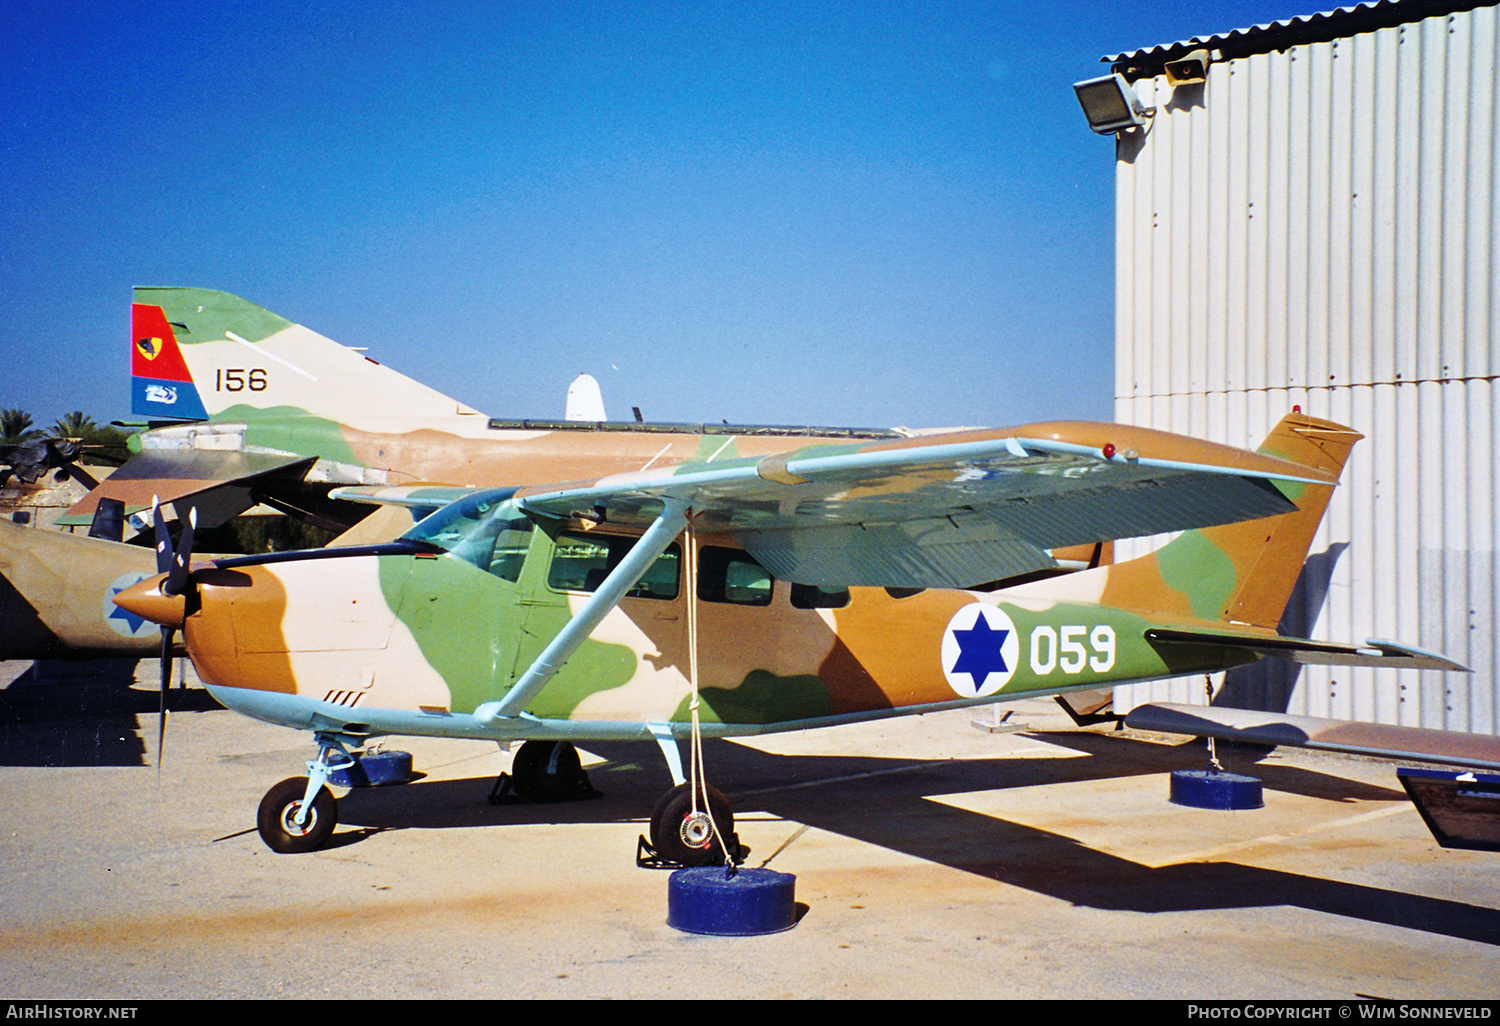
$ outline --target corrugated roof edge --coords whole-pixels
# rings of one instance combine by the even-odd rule
[[[1314,14],[1298,16],[1270,23],[1101,57],[1101,61],[1111,63],[1112,69],[1132,81],[1161,74],[1164,64],[1196,49],[1204,48],[1221,51],[1224,60],[1284,50],[1294,46],[1317,43],[1448,14],[1496,5],[1500,0],[1481,2],[1458,0],[1372,0],[1368,2]]]

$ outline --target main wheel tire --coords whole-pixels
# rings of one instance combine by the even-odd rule
[[[531,740],[522,744],[513,761],[511,771],[512,783],[517,793],[526,800],[541,803],[552,803],[575,798],[586,788],[586,779],[577,750],[572,744],[564,741]]]
[[[315,796],[305,825],[298,827],[293,820],[303,803],[308,781],[306,777],[293,777],[279,782],[267,792],[259,806],[257,824],[260,835],[267,846],[277,853],[290,854],[310,852],[322,847],[331,835],[337,823],[337,803],[327,787],[321,787]]]
[[[725,855],[718,838],[722,836],[727,842],[733,835],[733,815],[727,799],[713,787],[707,788],[706,803],[718,832],[717,837],[702,819],[692,820],[693,806],[690,784],[684,783],[667,792],[656,804],[650,817],[650,844],[661,858],[685,866],[703,866],[723,863]],[[699,817],[705,811],[700,800]]]

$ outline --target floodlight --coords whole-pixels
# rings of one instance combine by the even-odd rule
[[[1074,88],[1091,129],[1099,134],[1113,134],[1125,129],[1143,127],[1154,113],[1154,108],[1145,108],[1122,74],[1115,73],[1099,78],[1075,83]]]

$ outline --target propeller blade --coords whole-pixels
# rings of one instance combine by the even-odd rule
[[[160,673],[160,701],[158,731],[157,769],[158,781],[161,767],[167,712],[167,698],[172,670],[172,648],[175,632],[171,627],[161,627],[161,649],[159,669]]]
[[[168,573],[171,567],[172,551],[172,544],[160,507],[159,497],[153,495],[152,510],[152,516],[154,525],[156,554],[156,568],[158,574]]]
[[[196,526],[196,507],[189,510],[187,521],[183,528],[175,554],[170,552],[168,577],[162,589],[164,594],[173,595],[183,594],[189,582],[189,566]]]

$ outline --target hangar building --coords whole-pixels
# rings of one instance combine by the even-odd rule
[[[1443,653],[1474,668],[1472,674],[1299,666],[1274,660],[1227,674],[1218,703],[1310,715],[1491,734],[1500,733],[1495,622],[1500,575],[1496,507],[1500,428],[1494,400],[1500,339],[1500,197],[1497,193],[1500,30],[1495,6],[1425,0],[1379,1],[1105,57],[1151,113],[1116,135],[1116,419],[1252,448],[1293,405],[1363,432],[1282,626],[1283,632],[1341,641],[1398,640]],[[1203,682],[1190,680],[1122,688],[1115,695],[1119,711],[1150,700],[1202,701]]]

